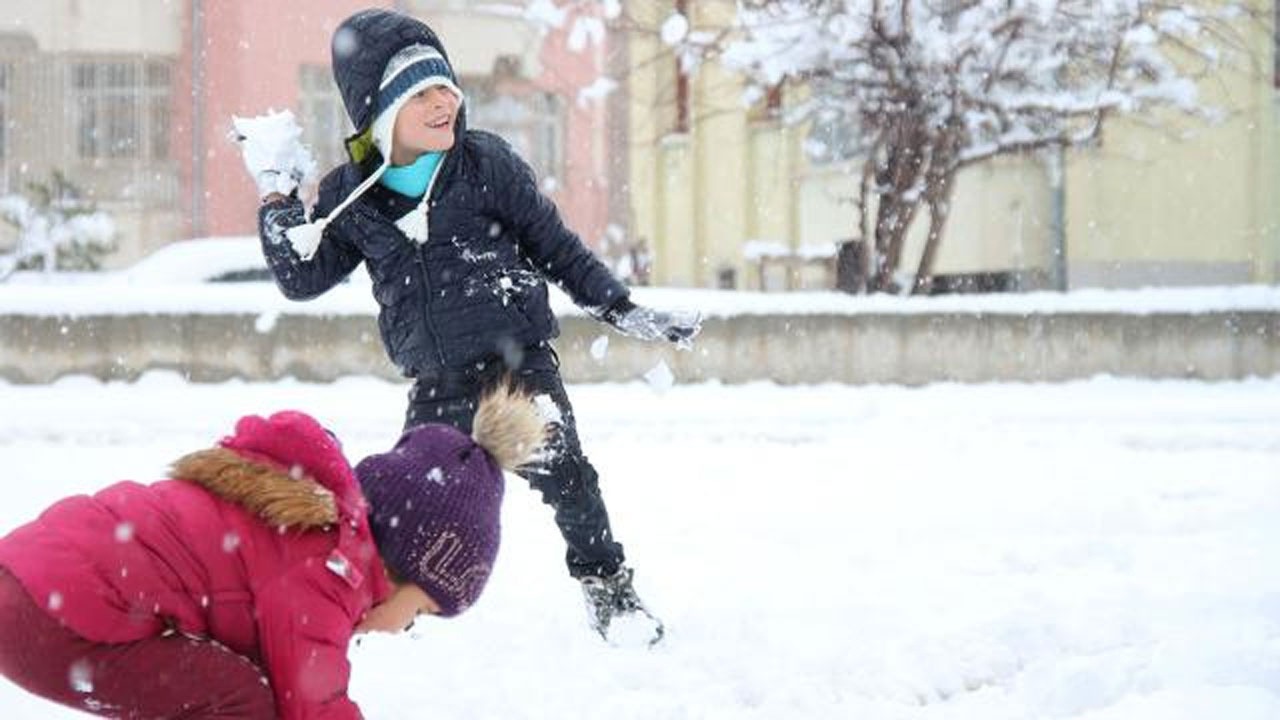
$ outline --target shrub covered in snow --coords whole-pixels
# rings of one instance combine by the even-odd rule
[[[101,257],[115,248],[116,226],[110,215],[95,208],[61,173],[55,172],[48,183],[31,183],[27,193],[0,196],[0,219],[16,230],[16,243],[9,249],[0,251],[0,281],[19,269],[68,270],[95,270],[100,268]]]

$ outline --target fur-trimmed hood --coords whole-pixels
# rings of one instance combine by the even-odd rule
[[[301,530],[321,529],[345,521],[359,522],[367,512],[367,505],[352,470],[336,438],[311,416],[297,411],[281,411],[267,417],[248,415],[238,421],[233,434],[222,439],[216,447],[187,454],[172,465],[170,477],[196,483],[218,497],[242,507],[274,527]]]
[[[249,460],[223,446],[187,454],[172,465],[170,477],[193,482],[225,500],[243,507],[275,527],[302,530],[319,529],[335,524],[339,518],[334,493],[303,473],[292,474],[267,464]]]

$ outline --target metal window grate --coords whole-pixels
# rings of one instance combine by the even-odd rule
[[[76,111],[75,132],[77,153],[81,159],[130,160],[166,160],[170,151],[170,100],[172,84],[171,62],[131,58],[116,60],[79,60],[74,62],[70,73],[72,104]]]

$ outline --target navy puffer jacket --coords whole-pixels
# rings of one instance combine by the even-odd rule
[[[259,226],[265,256],[280,288],[291,299],[306,300],[329,290],[364,261],[372,279],[382,340],[392,361],[409,377],[434,370],[461,367],[557,336],[558,326],[548,302],[547,278],[559,284],[577,304],[598,314],[628,296],[628,291],[562,221],[555,206],[539,191],[533,172],[503,139],[490,133],[468,129],[460,112],[452,150],[447,153],[429,193],[427,242],[418,244],[402,233],[394,221],[417,207],[420,198],[408,198],[380,185],[365,193],[325,228],[319,248],[310,260],[301,260],[285,237],[284,230],[307,221],[301,201],[293,197],[266,204],[260,209]],[[335,76],[345,99],[359,107],[375,92],[381,71],[352,72],[349,63],[370,64],[370,59],[389,58],[408,43],[425,42],[443,50],[434,34],[420,22],[389,11],[370,11],[353,17],[344,27],[356,24],[358,53],[334,54]],[[326,216],[366,177],[371,167],[349,162],[328,173],[320,184],[314,216]],[[352,114],[357,128],[371,124],[373,118]]]

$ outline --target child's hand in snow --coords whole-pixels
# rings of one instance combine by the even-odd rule
[[[301,131],[291,111],[286,110],[249,118],[233,117],[233,138],[240,146],[244,162],[258,189],[260,197],[264,198],[274,193],[285,195],[292,193],[302,181],[315,170],[315,162],[308,148],[300,142]]]

